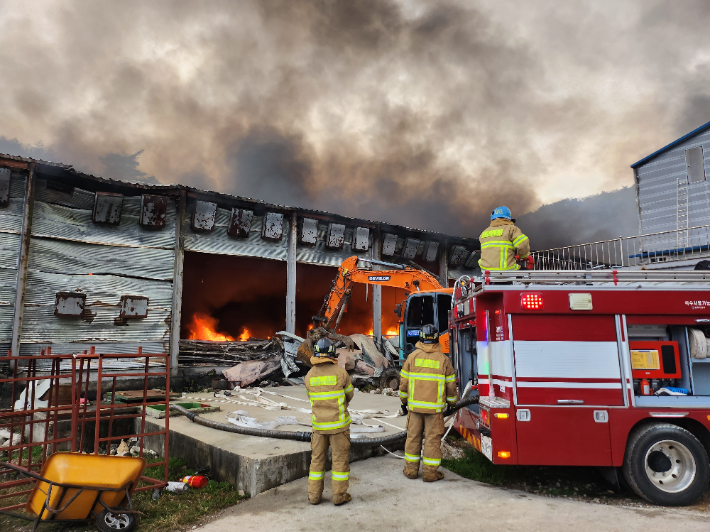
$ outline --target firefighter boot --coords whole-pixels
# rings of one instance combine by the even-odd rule
[[[312,455],[309,474],[308,491],[308,499],[311,504],[320,504],[324,485],[326,454],[329,444],[328,437],[314,432],[311,439]]]
[[[442,458],[441,449],[441,440],[445,431],[443,416],[441,413],[425,415],[424,426],[425,434],[423,455],[422,458],[423,482],[434,482],[444,478],[444,474],[438,470]]]
[[[423,470],[423,482],[434,482],[440,480],[444,478],[444,473],[438,470],[431,471],[430,468],[425,467]]]
[[[342,505],[352,500],[351,495],[347,492],[349,484],[349,476],[350,468],[349,464],[350,436],[349,431],[340,433],[329,435],[330,444],[332,451],[332,500],[335,505]]]
[[[408,463],[407,463],[404,468],[403,472],[406,477],[410,479],[417,479],[418,477],[418,462],[416,465],[417,469],[416,470]]]

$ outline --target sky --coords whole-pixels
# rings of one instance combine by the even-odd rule
[[[710,12],[706,1],[552,0],[394,0],[86,1],[3,0],[0,16],[0,150],[44,157],[99,175],[184,184],[294,206],[312,208],[465,236],[477,236],[494,206],[506,204],[519,216],[556,202],[614,191],[634,184],[630,164],[710,120]],[[614,226],[615,219],[592,209],[590,219]]]

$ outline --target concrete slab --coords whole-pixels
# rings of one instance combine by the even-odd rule
[[[706,513],[672,508],[635,508],[611,506],[538,496],[518,491],[498,488],[466,479],[447,471],[445,480],[430,484],[405,478],[402,473],[403,461],[387,456],[356,463],[351,467],[350,486],[353,501],[337,508],[330,501],[330,475],[326,474],[324,501],[315,507],[307,503],[307,479],[302,479],[271,490],[231,508],[198,530],[206,532],[242,532],[272,530],[277,528],[281,532],[349,532],[353,530],[365,532],[399,531],[414,532],[430,532],[434,530],[480,530],[540,532],[643,532],[681,529],[685,532],[708,531],[710,519]]]
[[[229,482],[252,496],[285,483],[307,476],[310,462],[310,443],[247,436],[221,431],[195,424],[184,417],[170,417],[170,456],[182,458],[192,468],[210,466],[216,480]],[[304,386],[263,388],[260,397],[294,408],[268,409],[243,403],[254,403],[257,399],[254,394],[258,389],[243,390],[226,399],[216,399],[212,393],[194,394],[185,394],[181,401],[187,400],[218,405],[222,411],[201,415],[207,419],[227,423],[227,413],[239,410],[246,411],[259,422],[271,421],[280,416],[293,416],[300,422],[310,425],[310,414],[294,410],[300,408],[310,409]],[[400,400],[396,397],[356,392],[350,406],[352,411],[376,411],[394,414],[399,410]],[[385,436],[404,430],[407,418],[401,416],[382,420],[366,419],[365,423],[371,425],[381,424],[385,428],[385,432],[363,435],[377,437]],[[381,448],[352,447],[351,462],[385,453]],[[278,427],[282,431],[311,431],[310,427],[297,425]],[[158,441],[148,440],[147,448],[162,452]],[[164,420],[147,419],[146,423],[156,427],[164,427]]]

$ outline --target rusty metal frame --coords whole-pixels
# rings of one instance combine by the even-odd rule
[[[31,489],[6,492],[32,483],[33,471],[41,470],[48,456],[58,451],[62,443],[72,452],[83,451],[92,454],[102,454],[101,446],[105,445],[104,453],[108,455],[112,441],[138,437],[139,456],[143,458],[146,438],[150,436],[164,436],[163,459],[148,467],[163,467],[162,479],[153,479],[142,475],[138,481],[142,483],[133,491],[138,492],[164,488],[168,480],[169,442],[170,354],[145,354],[139,346],[136,354],[98,354],[93,347],[88,353],[53,355],[50,348],[40,350],[40,356],[8,356],[12,363],[12,376],[0,380],[0,385],[9,385],[11,389],[11,406],[0,411],[0,426],[9,428],[11,435],[7,449],[9,467],[0,466],[0,479],[6,478],[4,474],[20,470],[28,473],[28,478],[0,481],[0,512],[5,513],[25,507],[25,502],[3,507],[3,500],[29,496]],[[125,404],[115,401],[117,380],[123,377],[143,377],[143,395],[141,402]],[[146,431],[146,408],[152,405],[165,405],[165,425],[162,430]],[[147,401],[148,383],[150,377],[165,377],[165,396],[158,401]],[[105,371],[105,361],[132,360],[142,363],[142,369],[134,371]],[[114,420],[140,418],[140,428],[134,428],[131,434],[114,434]],[[49,389],[42,394],[47,396],[47,407],[36,408],[38,382],[50,381]],[[81,401],[82,393],[87,400],[93,375],[96,379],[96,404],[91,412],[87,401]],[[60,383],[71,387],[70,404],[59,404]],[[112,391],[110,403],[101,401],[104,380],[109,382]],[[70,417],[69,436],[60,437],[58,423]],[[94,435],[93,448],[85,444],[85,435],[93,422]],[[21,386],[26,390],[23,404],[15,405]],[[151,371],[151,360],[165,366],[163,371]],[[34,426],[44,423],[44,437],[38,437]],[[107,436],[101,437],[101,422],[108,423]],[[19,442],[13,445],[12,436],[18,431],[22,436]],[[41,448],[41,458],[32,455],[35,448]],[[116,412],[117,409],[131,409],[131,412]]]

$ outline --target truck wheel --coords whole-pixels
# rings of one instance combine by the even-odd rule
[[[380,389],[389,388],[395,391],[399,390],[399,387],[401,379],[399,370],[395,368],[389,368],[384,370],[380,377]]]
[[[664,506],[679,506],[692,504],[700,498],[708,484],[710,476],[710,467],[707,453],[704,447],[692,433],[675,425],[664,423],[642,426],[629,437],[623,468],[624,475],[629,485],[635,493],[652,503]]]

